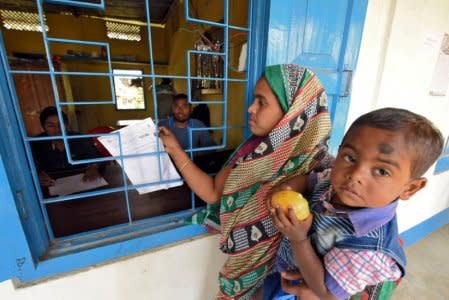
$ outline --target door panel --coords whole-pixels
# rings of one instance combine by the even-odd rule
[[[50,75],[34,74],[17,74],[13,76],[14,82],[14,87],[16,92],[23,118],[26,131],[28,136],[34,136],[39,134],[42,132],[39,117],[41,111],[48,106],[54,106],[55,103]],[[38,61],[24,63],[18,62],[14,62],[10,65],[12,70],[40,71],[48,71],[48,66],[40,61]],[[64,98],[64,91],[62,87],[62,81],[59,76],[56,80],[59,97]],[[57,72],[60,68],[58,64],[54,62],[54,67]],[[62,108],[65,113],[67,108]]]
[[[338,65],[340,51],[345,28],[345,21],[348,4],[348,1],[344,1],[332,2],[324,0],[304,1],[297,1],[291,0],[286,2],[286,5],[281,8],[277,7],[272,9],[272,18],[270,18],[270,26],[268,46],[268,57],[276,57],[282,61],[306,65],[312,68],[317,68],[336,69]],[[284,16],[276,19],[276,15]],[[284,46],[288,43],[288,47]]]
[[[280,7],[278,2],[272,1],[270,19],[267,55],[267,65],[283,63],[291,63],[303,65],[313,70],[322,81],[329,99],[329,107],[333,124],[333,130],[330,145],[331,152],[335,153],[345,129],[347,112],[348,112],[352,74],[355,70],[362,33],[367,4],[366,0],[357,1],[353,0],[330,1],[324,0],[289,0],[284,2]]]

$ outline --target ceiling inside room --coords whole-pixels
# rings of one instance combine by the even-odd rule
[[[102,17],[113,18],[146,22],[145,0],[105,0],[105,10],[100,10],[63,5],[51,4],[45,4],[44,9],[45,13],[70,13],[74,15],[84,15]],[[151,23],[164,24],[173,8],[176,6],[179,0],[149,0],[150,6]],[[0,9],[14,10],[37,13],[36,1],[30,0],[0,0]],[[76,2],[93,4],[94,3],[99,4],[101,0],[80,0]]]

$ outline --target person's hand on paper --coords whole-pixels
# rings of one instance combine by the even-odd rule
[[[39,180],[40,184],[42,187],[46,187],[53,186],[55,184],[55,180],[49,176],[49,175],[44,172],[40,172],[39,175]]]
[[[102,176],[99,174],[98,167],[95,163],[94,165],[89,165],[86,170],[82,179],[84,180],[82,181],[92,181],[96,180]]]
[[[176,150],[182,149],[181,146],[175,136],[168,128],[162,126],[160,127],[159,128],[159,136],[161,139],[166,152],[170,155],[171,154],[175,153],[175,149]]]

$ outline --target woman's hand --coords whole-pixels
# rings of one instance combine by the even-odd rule
[[[170,155],[176,152],[176,150],[182,150],[181,146],[175,136],[168,128],[162,126],[160,127],[159,128],[159,136],[161,139],[166,152]]]
[[[159,129],[159,136],[161,139],[166,152],[170,155],[170,157],[190,189],[204,201],[210,204],[217,203],[221,198],[226,180],[231,170],[230,166],[225,167],[213,178],[196,166],[187,153],[182,148],[175,136],[170,130],[162,126]]]
[[[301,221],[295,215],[294,211],[290,206],[288,209],[288,214],[284,213],[279,207],[275,207],[270,210],[273,219],[273,223],[281,233],[287,237],[292,243],[298,243],[303,241],[307,239],[307,235],[312,223],[313,217],[311,213],[305,220]]]
[[[300,272],[294,271],[286,271],[281,273],[281,285],[283,290],[287,293],[297,296],[301,300],[317,300],[319,299],[312,291],[304,280]]]
[[[88,166],[83,176],[82,180],[85,181],[93,181],[101,177],[98,170],[98,165],[94,164]]]

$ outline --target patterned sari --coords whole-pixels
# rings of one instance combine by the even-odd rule
[[[204,224],[221,231],[220,249],[228,254],[228,258],[219,275],[220,290],[217,299],[249,299],[256,289],[260,287],[265,277],[273,271],[274,259],[282,236],[274,226],[265,203],[267,195],[272,187],[296,175],[309,173],[328,159],[327,142],[330,132],[331,126],[324,89],[320,82],[310,70],[296,65],[277,65],[267,67],[264,75],[277,98],[285,114],[281,120],[266,137],[251,137],[237,149],[229,163],[233,168],[226,181],[220,203],[208,207]]]

